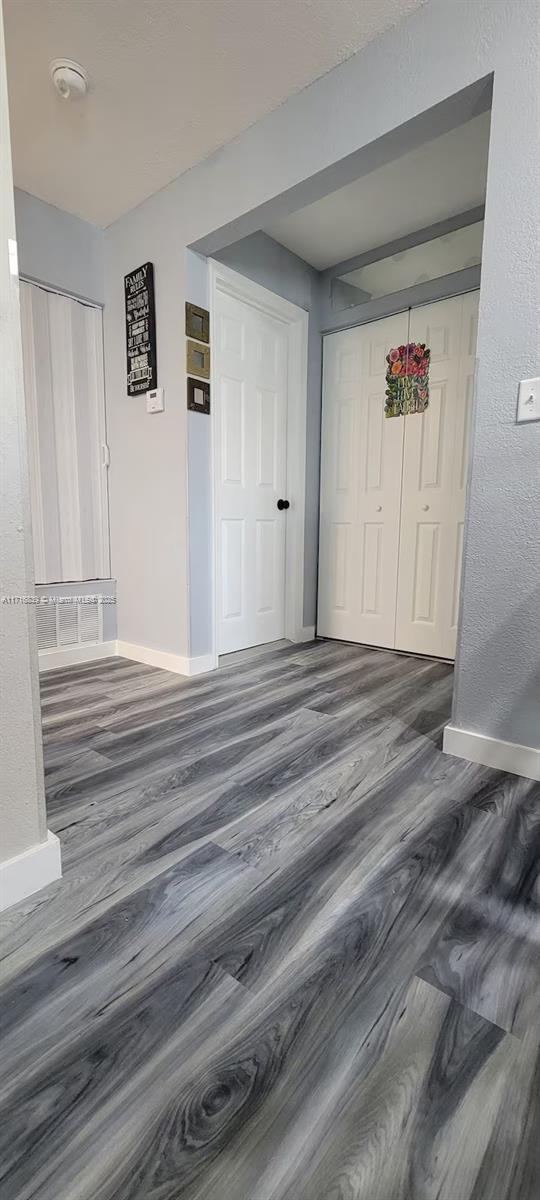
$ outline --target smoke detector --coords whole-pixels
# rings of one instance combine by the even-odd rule
[[[51,61],[50,68],[51,78],[55,88],[63,100],[68,100],[85,96],[88,90],[88,75],[84,68],[79,64],[73,61],[65,59],[59,59]]]

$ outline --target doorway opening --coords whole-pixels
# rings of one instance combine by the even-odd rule
[[[304,205],[264,217],[260,228],[227,244],[220,231],[193,248],[195,258],[209,252],[207,303],[211,314],[212,372],[211,381],[212,573],[211,658],[286,639],[330,638],[453,661],[458,639],[462,558],[476,357],[476,339],[490,120],[488,89],[468,101],[458,120],[391,159]],[[390,414],[385,410],[389,351],[414,342],[429,350],[429,387],[425,410]],[[291,328],[302,329],[301,394],[299,401],[284,373]],[[290,421],[299,413],[297,448],[290,452]],[[208,651],[201,638],[196,653]],[[205,303],[195,288],[194,302]]]

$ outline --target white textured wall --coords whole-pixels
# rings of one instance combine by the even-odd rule
[[[409,19],[302,92],[110,228],[106,233],[107,379],[113,461],[113,573],[118,575],[120,637],[187,653],[187,578],[185,544],[185,406],[183,356],[184,247],[260,205],[267,205],[266,220],[271,219],[273,199],[493,71],[494,85],[478,350],[480,365],[472,482],[470,534],[464,574],[464,617],[454,720],[465,727],[511,740],[540,746],[539,545],[538,495],[540,451],[540,425],[514,426],[517,380],[538,373],[539,350],[534,315],[538,307],[538,271],[534,235],[537,212],[539,147],[537,64],[540,49],[537,0],[433,0]],[[144,418],[140,401],[126,400],[122,275],[148,258],[156,264],[159,382],[165,386],[168,411],[164,418]],[[144,502],[153,495],[152,518]]]
[[[30,521],[18,290],[18,282],[8,270],[8,239],[15,239],[15,226],[3,36],[0,30],[0,261],[0,326],[2,330],[2,394],[0,488],[1,555],[1,596],[32,594],[33,588]],[[0,715],[1,719],[0,802],[0,861],[6,860],[46,839],[46,828],[34,611],[32,607],[2,605],[0,609]]]

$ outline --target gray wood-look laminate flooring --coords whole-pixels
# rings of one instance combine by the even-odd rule
[[[5,1200],[518,1200],[540,1196],[539,913],[540,785],[442,755],[440,734],[450,712],[452,673],[449,666],[338,643],[323,642],[275,650],[191,681],[118,658],[50,673],[41,680],[49,825],[62,839],[64,879],[4,914],[3,925],[0,1194]]]

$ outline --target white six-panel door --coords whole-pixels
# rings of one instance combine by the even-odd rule
[[[412,310],[410,327],[407,313],[327,336],[324,344],[318,630],[321,635],[450,658],[455,654],[472,395],[474,378],[478,292]],[[390,348],[411,340],[425,342],[431,348],[430,403],[426,413],[387,419],[384,415],[386,356]]]
[[[279,321],[237,298],[218,292],[214,320],[215,386],[215,426],[217,538],[217,627],[218,653],[223,654],[285,637],[285,560],[286,510],[278,511],[277,500],[286,497],[287,463],[287,330]]]
[[[407,314],[400,315],[328,336],[324,340],[319,574],[318,632],[323,636],[394,647],[398,558],[403,421],[384,418],[386,357],[390,347],[401,344],[407,336]]]

